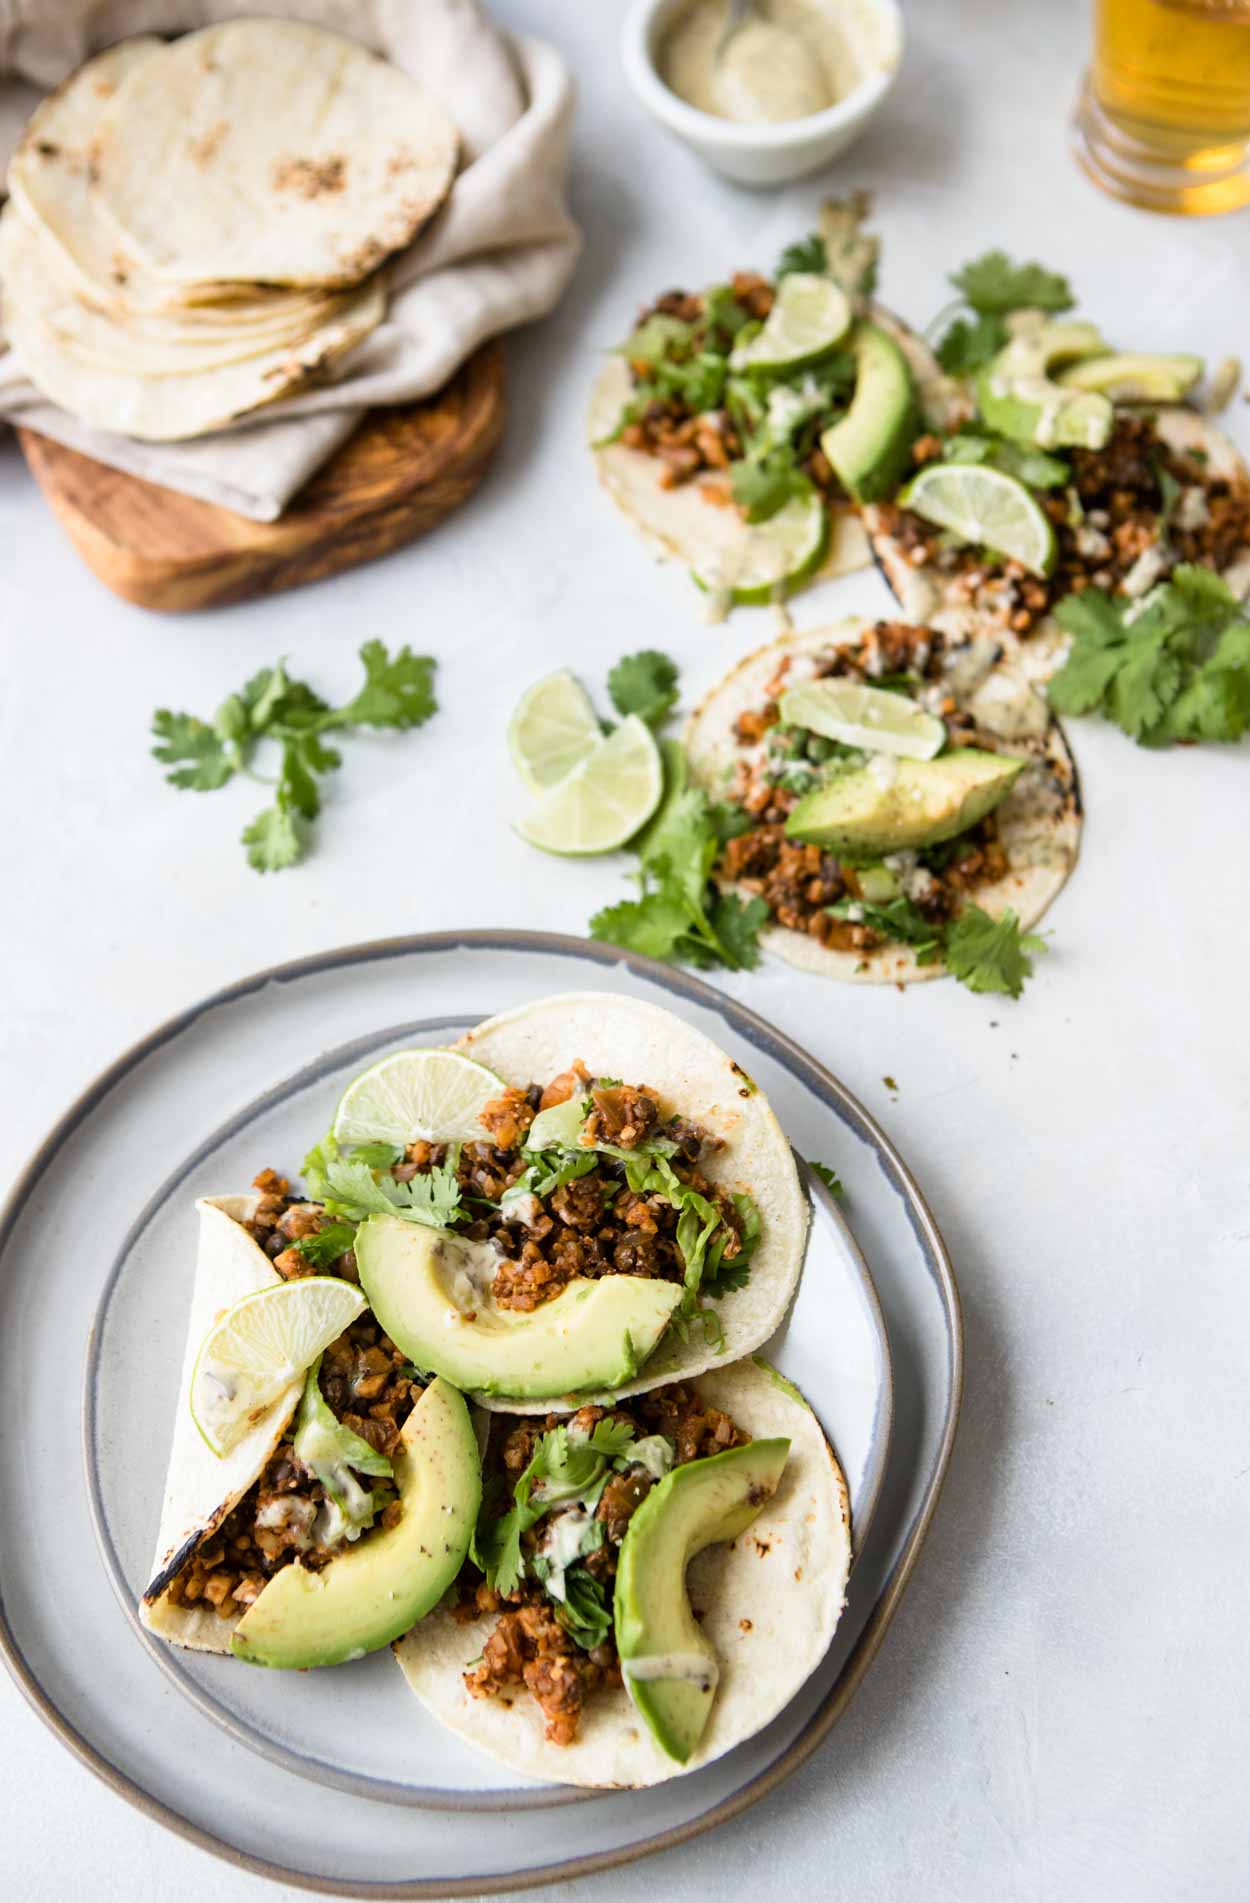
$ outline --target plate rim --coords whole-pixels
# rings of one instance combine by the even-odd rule
[[[949,1398],[938,1447],[907,1539],[837,1679],[806,1725],[773,1764],[699,1816],[617,1849],[593,1852],[519,1872],[448,1878],[386,1880],[325,1878],[265,1859],[225,1842],[146,1790],[85,1738],[39,1682],[13,1634],[0,1593],[0,1659],[29,1706],[79,1762],[133,1808],[183,1839],[237,1869],[320,1895],[389,1899],[468,1898],[542,1886],[624,1866],[691,1840],[753,1807],[807,1761],[844,1712],[879,1649],[923,1549],[949,1466],[962,1404],[964,1335],[961,1301],[950,1255],[927,1200],[903,1158],[873,1116],[822,1062],[749,1006],[696,975],[618,947],[568,934],[486,927],[400,935],[334,947],[268,966],[226,984],[172,1015],[128,1046],[75,1096],[20,1170],[0,1207],[1,1258],[35,1189],[73,1132],[134,1070],[213,1011],[252,997],[274,983],[281,984],[390,959],[461,951],[519,953],[584,959],[609,969],[623,966],[641,978],[743,1026],[804,1071],[815,1072],[825,1089],[854,1113],[890,1165],[914,1212],[931,1256],[946,1319]]]

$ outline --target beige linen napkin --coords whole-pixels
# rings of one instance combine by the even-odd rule
[[[442,97],[462,133],[462,164],[448,200],[419,238],[390,264],[392,293],[387,319],[341,365],[334,382],[267,409],[264,418],[182,444],[149,444],[91,428],[39,396],[0,342],[0,415],[119,468],[261,520],[273,520],[305,481],[352,431],[365,406],[414,400],[437,390],[484,339],[545,314],[556,304],[572,273],[581,241],[563,203],[572,90],[562,62],[551,48],[537,41],[509,39],[488,21],[475,0],[260,0],[254,11],[309,18],[352,35],[420,78]],[[0,0],[0,161],[6,159],[34,102],[93,52],[134,33],[177,31],[254,10],[220,0]]]

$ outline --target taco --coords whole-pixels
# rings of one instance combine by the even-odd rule
[[[388,1644],[441,1598],[463,1561],[481,1498],[477,1441],[462,1397],[444,1382],[424,1381],[385,1337],[349,1278],[352,1260],[321,1215],[289,1197],[287,1181],[266,1170],[255,1194],[200,1199],[198,1249],[183,1370],[152,1578],[140,1601],[140,1619],[156,1635],[184,1647],[297,1669],[343,1662]],[[308,1363],[292,1349],[291,1324],[271,1321],[273,1298],[293,1275],[316,1300],[327,1289],[320,1336],[302,1331]],[[221,1349],[221,1323],[241,1319],[259,1367]],[[314,1276],[319,1235],[327,1275]],[[323,1318],[352,1316],[345,1328]]]
[[[493,1416],[485,1460],[485,1502],[473,1554],[451,1600],[394,1647],[409,1684],[430,1712],[456,1734],[523,1775],[586,1786],[633,1787],[655,1784],[709,1764],[765,1726],[808,1680],[826,1654],[843,1606],[851,1559],[850,1508],[844,1477],[816,1419],[797,1390],[761,1361],[748,1361],[567,1418]]]
[[[966,401],[941,371],[927,344],[870,297],[878,245],[859,230],[866,206],[855,201],[824,208],[821,231],[786,252],[772,279],[747,271],[700,292],[670,291],[648,306],[601,372],[591,399],[590,436],[599,478],[625,516],[659,553],[685,562],[718,619],[734,603],[780,601],[801,587],[866,565],[870,553],[855,505],[895,487],[912,438],[923,428],[946,428]]]
[[[895,495],[874,500],[863,513],[873,553],[906,618],[960,636],[989,632],[1001,642],[1007,663],[1031,678],[1046,680],[1062,659],[1066,640],[1051,611],[1068,595],[1093,588],[1131,601],[1141,599],[1180,564],[1197,564],[1221,575],[1238,598],[1250,591],[1250,469],[1209,416],[1181,401],[1202,373],[1202,359],[1113,354],[1091,324],[1046,322],[1039,312],[1020,312],[1012,320],[1014,337],[966,389],[974,409],[954,429],[930,430],[916,438]]]
[[[713,877],[769,909],[761,943],[799,968],[850,981],[908,983],[942,975],[952,933],[967,909],[1000,916],[1009,907],[1022,927],[1036,922],[1064,883],[1077,857],[1081,819],[1076,772],[1060,727],[1032,686],[1000,668],[1001,648],[992,638],[959,639],[922,625],[852,620],[781,639],[746,658],[706,697],[687,725],[686,748],[692,776],[729,810],[728,835]]]
[[[353,1244],[361,1283],[382,1326],[414,1363],[461,1386],[487,1409],[543,1413],[586,1400],[636,1393],[738,1358],[764,1343],[783,1319],[801,1272],[809,1212],[788,1141],[762,1091],[718,1046],[671,1013],[626,995],[579,993],[537,1001],[487,1021],[461,1039],[454,1053],[398,1052],[349,1087],[327,1143],[310,1159],[309,1186],[334,1215],[360,1222]],[[461,1096],[460,1122],[440,1124],[418,1101],[432,1062],[450,1070]]]

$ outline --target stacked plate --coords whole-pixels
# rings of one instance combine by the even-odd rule
[[[38,107],[8,168],[9,202],[0,221],[0,305],[7,340],[25,373],[47,397],[94,426],[152,441],[200,436],[324,376],[385,316],[384,260],[408,243],[443,202],[455,175],[459,138],[449,113],[425,87],[361,46],[315,26],[289,21],[245,18],[166,42],[146,35],[120,43],[90,61]]]

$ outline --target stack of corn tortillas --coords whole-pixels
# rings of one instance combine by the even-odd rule
[[[326,376],[341,357],[379,324],[387,309],[382,270],[389,255],[408,244],[448,195],[456,170],[459,138],[451,116],[428,89],[367,49],[315,25],[274,19],[241,19],[166,42],[147,36],[127,40],[92,59],[38,107],[8,168],[9,203],[0,219],[0,275],[4,335],[23,371],[46,397],[95,427],[155,442],[201,436]]]

